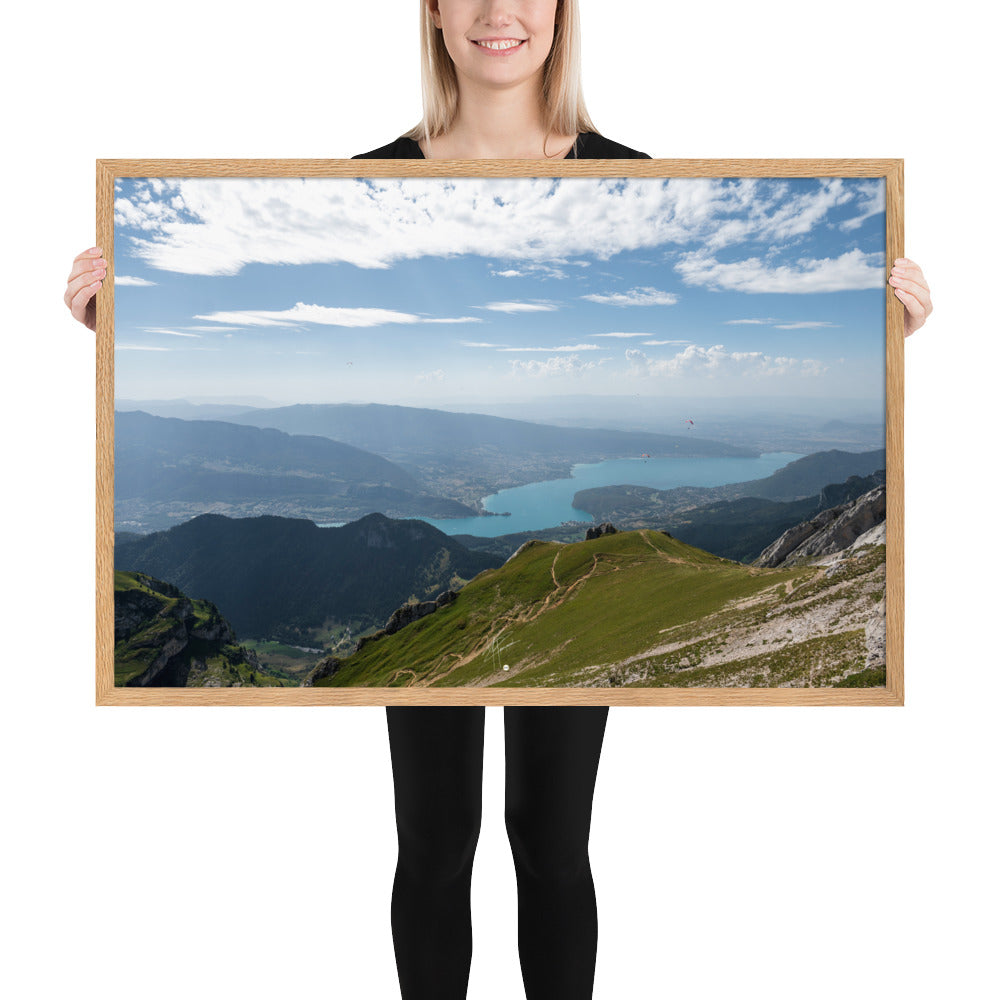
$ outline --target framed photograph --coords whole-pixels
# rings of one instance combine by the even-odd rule
[[[903,308],[886,283],[894,259],[903,255],[902,160],[651,160],[566,161],[274,160],[98,160],[98,241],[110,267],[98,301],[97,635],[97,704],[840,704],[903,704]]]

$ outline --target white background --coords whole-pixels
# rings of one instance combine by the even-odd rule
[[[675,3],[583,0],[585,93],[596,125],[610,137],[660,157],[904,157],[907,252],[928,274],[937,311],[906,346],[906,707],[889,709],[612,708],[598,780],[591,849],[601,919],[595,998],[976,998],[996,995],[996,789],[995,518],[993,427],[996,360],[995,184],[986,145],[995,129],[992,8],[976,4]],[[384,709],[100,708],[94,707],[94,336],[71,320],[60,299],[72,256],[94,243],[94,160],[99,157],[343,157],[389,142],[419,117],[416,0],[345,4],[176,1],[169,4],[53,4],[4,15],[3,136],[16,142],[3,161],[4,413],[2,898],[3,990],[11,998],[398,998],[388,914],[396,845]],[[517,960],[515,876],[503,824],[502,709],[487,710],[485,808],[473,883],[474,953],[469,1000],[523,997]]]

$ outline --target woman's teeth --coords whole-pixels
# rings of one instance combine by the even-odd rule
[[[476,44],[494,50],[500,50],[509,49],[522,44],[523,40],[513,40],[491,41],[477,41]]]

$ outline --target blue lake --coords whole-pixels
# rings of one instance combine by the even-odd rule
[[[486,510],[498,513],[509,511],[510,517],[479,517],[456,519],[423,519],[449,535],[466,534],[490,537],[557,526],[567,521],[593,521],[592,516],[572,506],[573,497],[578,490],[611,485],[635,485],[664,489],[686,486],[714,486],[765,478],[789,463],[804,456],[797,453],[766,453],[758,458],[636,458],[612,460],[594,464],[578,464],[573,467],[571,478],[535,483],[502,491],[484,499]]]

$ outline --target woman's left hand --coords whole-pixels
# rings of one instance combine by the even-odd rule
[[[904,321],[904,337],[910,335],[922,326],[933,308],[927,283],[919,266],[907,258],[896,258],[887,283],[892,286],[897,297],[905,306]]]

